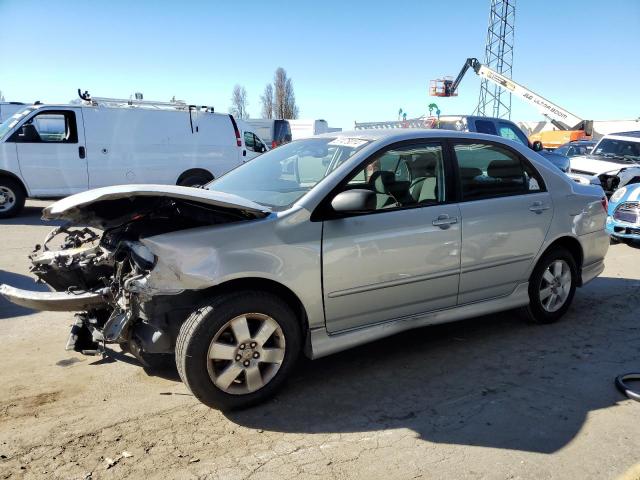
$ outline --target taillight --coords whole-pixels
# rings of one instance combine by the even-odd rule
[[[234,130],[238,147],[242,147],[242,143],[239,129],[238,128],[237,124],[233,116],[234,115],[229,114],[229,117],[232,123]]]
[[[271,146],[272,149],[276,148],[278,145],[276,141],[274,140],[273,139]]]
[[[605,212],[608,212],[608,200],[606,196],[604,196],[603,198],[602,196],[601,203],[603,208]]]

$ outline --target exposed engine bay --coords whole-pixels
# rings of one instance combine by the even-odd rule
[[[119,344],[123,351],[131,353],[144,364],[148,364],[150,357],[146,354],[172,354],[179,327],[199,301],[201,292],[176,289],[165,295],[151,295],[145,285],[146,278],[156,265],[158,258],[139,240],[162,234],[183,230],[260,218],[267,214],[210,200],[204,203],[198,198],[179,198],[174,195],[151,194],[114,198],[99,198],[85,205],[66,209],[64,214],[50,213],[56,203],[44,213],[44,218],[65,218],[69,223],[52,230],[41,245],[37,245],[29,257],[32,263],[31,270],[39,282],[47,284],[53,292],[29,292],[4,285],[0,286],[0,293],[14,303],[31,308],[47,310],[78,311],[67,342],[66,349],[94,355],[104,352],[107,344]]]

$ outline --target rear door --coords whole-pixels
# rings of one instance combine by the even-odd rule
[[[88,179],[82,109],[78,108],[37,110],[7,141],[15,144],[22,176],[27,184],[32,196],[43,197],[53,197],[64,196],[86,190],[88,186]]]
[[[454,140],[453,147],[458,167],[461,196],[460,208],[462,220],[462,245],[460,287],[458,303],[463,304],[511,294],[518,283],[527,281],[526,275],[528,268],[544,242],[553,214],[553,206],[541,176],[529,162],[517,152],[501,144],[476,140],[468,141]]]
[[[372,157],[350,177],[350,181],[339,191],[354,188],[363,188],[375,191],[377,207],[369,213],[324,220],[322,247],[323,288],[327,329],[332,332],[365,326],[385,321],[414,315],[455,305],[458,291],[461,231],[459,207],[455,202],[451,203],[451,184],[441,142],[424,141],[390,147]]]

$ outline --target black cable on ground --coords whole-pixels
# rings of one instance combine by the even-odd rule
[[[640,380],[640,373],[627,373],[629,374],[619,375],[615,380],[615,385],[618,390],[629,398],[640,402],[640,393],[633,390],[624,382],[634,380]]]

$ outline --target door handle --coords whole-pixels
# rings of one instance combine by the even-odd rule
[[[450,225],[455,224],[459,221],[457,217],[451,217],[447,214],[442,214],[432,221],[432,225],[440,227],[442,229],[450,228],[449,227]]]
[[[79,156],[82,160],[83,159],[86,157],[86,151],[84,146],[79,146]]]
[[[538,214],[542,213],[545,209],[546,210],[550,209],[550,206],[543,204],[543,202],[537,201],[536,200],[529,208],[529,210]]]

